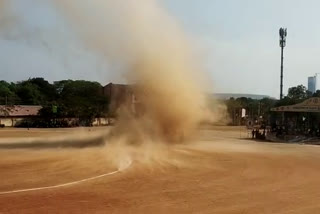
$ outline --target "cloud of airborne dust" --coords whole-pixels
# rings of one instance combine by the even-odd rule
[[[144,107],[144,113],[139,119],[123,113],[120,117],[125,118],[119,124],[118,128],[130,135],[130,139],[141,140],[160,140],[173,141],[182,136],[187,136],[196,125],[207,116],[205,112],[206,105],[204,91],[200,80],[202,76],[201,68],[197,65],[197,61],[193,55],[189,42],[175,20],[160,6],[156,0],[141,0],[137,1],[129,0],[95,0],[91,1],[85,0],[54,0],[60,10],[67,17],[74,29],[86,42],[89,47],[105,55],[108,62],[122,65],[126,77],[129,84],[134,84],[135,95]]]
[[[8,1],[6,0],[0,0],[0,29],[3,28],[7,21],[7,17],[8,13],[7,10],[9,9],[8,6]]]

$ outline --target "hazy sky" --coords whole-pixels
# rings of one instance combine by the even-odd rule
[[[318,23],[320,19],[320,1],[315,0],[165,0],[160,0],[164,7],[168,8],[170,14],[176,17],[190,37],[193,45],[202,58],[206,69],[212,77],[212,87],[215,92],[250,93],[271,95],[275,97],[279,97],[280,53],[278,38],[278,28],[283,26],[288,28],[287,46],[285,50],[285,77],[284,81],[285,93],[287,88],[299,84],[307,85],[307,77],[320,71],[320,27]],[[9,81],[15,81],[38,76],[44,77],[50,81],[69,78],[95,80],[104,84],[110,81],[122,81],[112,73],[102,57],[86,49],[68,29],[65,25],[63,19],[45,2],[50,0],[9,0],[13,3],[12,11],[16,16],[0,16],[0,26],[3,20],[14,20],[0,29],[0,78]]]

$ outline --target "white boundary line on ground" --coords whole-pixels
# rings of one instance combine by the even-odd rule
[[[129,161],[128,166],[127,164],[124,168],[122,167],[119,169],[115,171],[107,173],[92,177],[76,181],[50,186],[41,187],[33,188],[23,189],[8,191],[0,192],[0,195],[5,195],[10,194],[27,192],[44,190],[51,189],[53,189],[75,185],[85,182],[98,179],[104,177],[118,173],[123,171],[127,169],[131,166],[132,162],[133,161]]]

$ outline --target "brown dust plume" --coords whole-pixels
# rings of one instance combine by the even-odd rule
[[[107,63],[119,65],[128,83],[134,85],[134,93],[144,108],[143,116],[137,118],[127,114],[120,114],[120,129],[127,134],[132,135],[140,141],[156,139],[170,141],[176,140],[188,136],[191,132],[202,120],[214,117],[207,109],[202,79],[204,79],[203,73],[192,50],[190,42],[178,24],[156,0],[141,0],[137,1],[125,0],[118,1],[108,0],[96,0],[92,1],[82,0],[58,0],[52,2],[57,4],[60,11],[70,20],[70,24],[85,42],[87,46],[106,56]]]

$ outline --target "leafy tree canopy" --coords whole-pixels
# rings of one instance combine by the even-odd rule
[[[108,110],[108,100],[102,93],[102,87],[100,83],[81,80],[74,81],[72,80],[63,80],[55,82],[52,84],[43,78],[36,77],[38,78],[30,78],[27,80],[15,83],[9,83],[5,81],[0,81],[0,105],[8,104],[9,105],[42,105],[43,109],[39,112],[42,116],[47,118],[62,117],[76,117],[85,120],[91,120],[95,117],[106,115]],[[53,112],[52,107],[57,105],[57,112]]]
[[[307,90],[305,86],[301,85],[297,85],[299,86],[289,88],[288,90],[288,94],[287,97],[294,100],[302,100],[307,98],[308,96]]]

